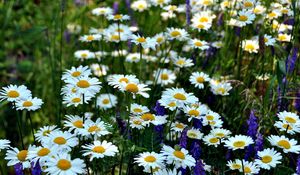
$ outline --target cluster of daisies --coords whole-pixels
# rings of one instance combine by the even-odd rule
[[[43,103],[44,102],[40,99],[36,97],[32,97],[32,94],[30,90],[24,85],[19,85],[21,86],[15,85],[10,85],[6,87],[3,87],[1,91],[0,92],[0,102],[5,100],[6,101],[11,102],[13,106],[16,110],[21,110],[34,111],[41,108],[41,106]]]

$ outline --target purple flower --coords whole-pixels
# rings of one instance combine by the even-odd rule
[[[217,24],[218,26],[222,26],[224,22],[223,20],[224,14],[222,13],[220,13],[217,20]]]
[[[294,102],[294,106],[297,111],[300,112],[300,92],[299,90],[296,94],[296,98]]]
[[[297,47],[293,47],[291,51],[291,53],[288,57],[286,61],[286,69],[288,73],[292,73],[295,68],[295,64],[297,59],[298,48]]]
[[[205,172],[204,165],[201,159],[199,159],[198,161],[197,159],[196,165],[194,169],[194,175],[205,175]]]
[[[191,16],[191,11],[190,0],[186,0],[186,20],[187,28],[190,24]]]
[[[202,119],[197,119],[193,118],[192,121],[193,119],[193,124],[194,128],[199,129],[201,130],[202,128]]]
[[[187,148],[187,131],[188,129],[187,128],[183,130],[181,134],[180,141],[180,146],[183,148]]]
[[[296,173],[299,175],[300,175],[300,156],[299,154],[297,161]]]
[[[249,118],[247,121],[248,127],[247,135],[251,137],[252,137],[253,140],[257,139],[256,138],[257,131],[258,127],[257,118],[255,115],[253,110],[251,110]]]
[[[119,5],[119,4],[116,0],[113,5],[113,14],[117,14],[118,13]]]
[[[255,142],[254,151],[255,149],[255,158],[258,158],[257,153],[258,151],[262,151],[263,149],[263,135],[258,132],[257,135]]]
[[[117,115],[116,120],[120,130],[121,134],[124,134],[126,130],[126,125],[127,125],[125,121],[123,119],[118,116]]]
[[[163,137],[164,139],[163,135],[164,127],[163,125],[158,125],[154,127],[154,131],[157,133],[158,137],[157,138],[161,144],[163,141]]]
[[[232,154],[232,152],[229,148],[226,153],[225,157],[227,161],[231,160]]]
[[[241,33],[241,28],[239,27],[234,27],[234,29],[236,36],[238,36],[239,37]]]
[[[31,167],[31,171],[32,175],[41,175],[42,171],[39,163],[38,161],[34,167],[34,162],[32,162],[31,165],[32,169]]]
[[[154,106],[154,111],[155,111],[157,115],[165,115],[166,111],[164,107],[160,105],[160,104],[157,100],[155,107]]]
[[[197,141],[193,141],[191,145],[191,150],[190,151],[192,155],[196,160],[200,159],[201,151],[202,151],[200,146],[198,142]]]
[[[181,175],[185,175],[186,173],[186,169],[181,167],[180,169],[181,173]]]
[[[16,175],[24,175],[23,171],[23,167],[21,163],[18,163],[14,165],[14,168]]]

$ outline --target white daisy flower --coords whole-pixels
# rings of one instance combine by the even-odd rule
[[[78,145],[79,142],[77,137],[74,135],[66,131],[52,131],[52,132],[48,134],[48,137],[44,137],[42,141],[45,145],[50,145],[52,149],[58,152],[63,151],[71,151],[71,147],[72,148]]]
[[[185,168],[189,167],[190,168],[195,166],[196,162],[196,161],[190,154],[189,156],[188,150],[184,149],[185,148],[177,149],[176,150],[169,146],[165,145],[164,145],[161,152],[166,158],[167,164],[172,164],[176,167],[174,168],[181,168],[179,167]]]
[[[207,115],[208,109],[206,105],[195,106],[191,105],[187,105],[183,107],[183,110],[185,114],[189,116],[188,120],[189,122],[194,118],[199,119],[199,120],[203,118],[204,115],[205,117],[206,113]]]
[[[241,167],[239,170],[240,172],[244,172],[246,174],[244,175],[249,175],[258,174],[260,170],[258,166],[253,162],[250,162],[243,160],[243,163],[244,171]]]
[[[170,85],[168,84],[173,84],[176,78],[176,76],[174,72],[170,70],[166,69],[158,69],[153,72],[153,76],[157,82],[157,84],[161,84],[163,86]]]
[[[207,134],[209,135],[204,136],[203,140],[205,144],[209,146],[213,146],[217,147],[220,143],[220,138],[219,138],[212,134]]]
[[[159,101],[160,105],[170,110],[171,111],[173,111],[178,108],[182,106],[180,106],[178,105],[175,100],[173,100],[166,96],[166,97],[160,99]]]
[[[101,120],[99,117],[94,123],[91,119],[90,121],[89,119],[84,122],[84,127],[81,131],[80,129],[80,135],[90,138],[91,138],[93,135],[94,139],[96,139],[104,135],[107,135],[111,133],[106,129],[111,126]]]
[[[102,37],[102,35],[98,34],[91,34],[89,35],[84,35],[79,38],[80,41],[83,42],[89,42],[96,41],[100,41]]]
[[[171,1],[172,0],[150,0],[150,1],[154,6],[158,6],[162,7],[169,4]]]
[[[291,112],[284,111],[280,112],[277,114],[279,119],[282,121],[283,121],[290,124],[295,124],[300,122],[299,116],[295,113]]]
[[[81,61],[83,61],[87,59],[90,59],[95,58],[95,54],[92,52],[88,50],[79,50],[74,53],[74,57]]]
[[[160,154],[153,152],[143,152],[138,155],[138,157],[134,158],[136,164],[137,162],[138,166],[143,166],[145,170],[146,169],[154,169],[164,167],[164,156]]]
[[[63,104],[66,104],[67,107],[72,106],[72,105],[76,107],[80,104],[86,103],[84,104],[86,104],[91,100],[92,96],[84,94],[84,98],[83,100],[83,96],[82,94],[74,93],[73,94],[65,95],[63,97]]]
[[[157,125],[161,125],[167,123],[167,119],[166,121],[167,115],[161,116],[149,113],[145,113],[141,115],[140,118],[141,119],[143,120],[142,125],[145,126],[149,126],[150,124]]]
[[[47,138],[50,133],[54,131],[59,131],[59,130],[56,125],[51,125],[53,126],[44,126],[39,129],[34,135],[37,141],[41,142],[41,141],[46,139],[44,138]]]
[[[184,68],[193,66],[194,64],[192,59],[188,59],[184,57],[176,57],[178,58],[173,58],[172,60],[174,64],[180,68]]]
[[[35,166],[37,162],[38,163],[42,166],[46,165],[45,164],[49,159],[49,158],[55,154],[56,154],[55,150],[48,146],[49,145],[45,145],[43,146],[37,146],[39,147],[33,146],[28,149],[28,154],[27,159],[34,163],[34,167]]]
[[[238,17],[239,23],[241,27],[244,26],[246,26],[248,24],[252,24],[255,19],[256,15],[255,17],[255,13],[254,15],[253,12],[249,10],[245,10],[245,9],[243,10],[238,12]]]
[[[227,82],[219,82],[221,83],[214,84],[210,83],[211,89],[211,90],[215,95],[219,95],[224,96],[229,95],[229,92],[232,88],[231,84]]]
[[[132,105],[131,103],[130,109],[131,107],[130,112],[131,114],[136,115],[140,115],[146,113],[150,111],[148,108],[148,107],[134,103]]]
[[[51,157],[45,164],[46,168],[47,167],[44,171],[48,174],[65,175],[77,175],[86,174],[85,164],[84,161],[78,158],[72,160],[70,155],[67,153],[61,153]]]
[[[292,135],[296,133],[299,133],[300,131],[300,124],[299,122],[295,124],[288,123],[284,121],[276,121],[274,125],[276,127],[281,131],[283,132],[287,132],[287,133]]]
[[[215,128],[211,130],[210,133],[210,134],[214,135],[214,136],[222,139],[223,138],[227,138],[231,133],[232,132],[226,129],[220,128]]]
[[[10,145],[8,144],[12,143],[8,140],[4,139],[0,139],[0,151],[4,149],[6,149],[10,147]]]
[[[64,127],[69,128],[68,131],[69,132],[75,131],[73,132],[76,134],[80,133],[79,132],[79,130],[83,128],[83,117],[82,117],[75,115],[66,115],[66,120],[64,120]]]
[[[238,135],[230,137],[229,136],[228,140],[226,140],[224,141],[225,145],[225,147],[229,147],[227,148],[234,150],[240,149],[243,149],[251,144],[255,143],[254,142],[252,138],[248,136],[242,135]]]
[[[30,168],[31,166],[30,162],[27,157],[28,157],[28,150],[20,150],[17,148],[11,147],[11,149],[9,150],[7,150],[6,155],[4,159],[8,161],[7,166],[13,166],[19,163],[21,164],[23,169]],[[30,149],[30,146],[29,147]]]
[[[31,91],[27,89],[27,87],[23,85],[19,86],[15,85],[8,85],[7,87],[3,87],[1,91],[0,92],[0,102],[4,100],[6,100],[10,102],[15,102],[22,99],[29,99],[27,98],[31,97]]]
[[[189,104],[193,104],[197,102],[198,100],[199,99],[192,94],[194,93],[188,93],[182,88],[169,88],[164,91],[163,91],[162,95],[162,99],[165,99],[170,100],[174,102],[176,106],[183,107],[185,105]],[[163,104],[162,102],[161,104]]]
[[[153,38],[147,37],[146,38],[139,35],[136,35],[132,34],[130,38],[132,40],[130,41],[136,44],[136,45],[140,45],[145,49],[150,48],[154,50],[155,50],[156,42],[157,41]]]
[[[221,117],[219,114],[210,110],[208,110],[205,116],[206,117],[204,117],[202,122],[204,126],[208,125],[212,122],[220,119]]]
[[[275,168],[277,164],[280,164],[281,162],[282,157],[280,152],[275,151],[274,148],[268,148],[261,151],[258,151],[257,156],[258,154],[259,159],[255,159],[255,163],[261,168],[269,170],[272,168]]]
[[[206,50],[209,48],[208,43],[205,41],[197,39],[190,39],[188,43],[189,46],[195,49]]]
[[[157,34],[153,37],[155,40],[157,44],[157,45],[161,45],[162,44],[166,41],[166,37],[164,33],[159,33]]]
[[[130,53],[126,56],[126,60],[125,58],[126,62],[135,63],[139,62],[140,60],[140,53]]]
[[[86,95],[91,96],[93,96],[100,91],[101,87],[101,82],[99,82],[98,78],[83,77],[80,77],[76,78],[72,78],[65,80],[68,83],[76,86],[77,88],[77,93]]]
[[[290,42],[292,37],[290,34],[287,34],[282,33],[278,34],[278,35],[276,39],[279,41],[284,42]]]
[[[101,142],[101,141],[96,140],[91,144],[87,144],[82,146],[83,150],[83,156],[87,156],[90,157],[90,161],[93,161],[94,158],[98,159],[101,158],[114,156],[119,152],[117,147],[110,142],[108,142],[105,140]]]
[[[107,14],[107,19],[115,21],[123,21],[128,20],[131,18],[127,15],[119,14],[113,14],[115,15],[110,14],[108,16]]]
[[[192,128],[188,130],[187,133],[187,137],[193,139],[201,140],[203,136],[203,132],[202,134],[199,129],[193,128]]]
[[[98,96],[97,99],[97,106],[101,107],[100,108],[105,110],[108,109],[115,107],[117,103],[117,97],[115,95],[111,94],[102,94]]]
[[[189,79],[189,80],[191,83],[192,84],[197,88],[202,89],[204,88],[204,84],[205,82],[209,82],[210,80],[209,75],[206,74],[202,72],[193,72]]]
[[[72,67],[70,70],[66,70],[66,72],[64,72],[62,76],[62,80],[66,80],[70,78],[75,78],[89,76],[91,75],[91,71],[88,66],[84,66],[84,68],[81,64],[79,67]]]
[[[104,76],[107,75],[109,68],[107,65],[99,64],[91,64],[90,66],[92,70],[94,75],[98,77]]]
[[[179,132],[179,133],[183,131],[185,127],[186,128],[188,126],[183,123],[181,123],[177,121],[175,123],[174,121],[171,125],[171,131],[178,132]]]
[[[169,169],[161,169],[155,172],[154,171],[154,175],[181,175],[182,174],[181,171],[177,171],[177,170],[175,167],[173,170]]]
[[[143,0],[138,0],[133,2],[132,1],[131,8],[135,11],[142,12],[149,8],[150,5],[147,1]]]
[[[274,46],[275,42],[276,42],[275,38],[272,37],[272,36],[265,34],[264,37],[264,44],[267,46]]]
[[[145,126],[143,124],[144,120],[139,117],[130,117],[130,126],[131,128],[135,128],[139,130],[143,129]]]
[[[289,153],[289,152],[293,153],[297,153],[297,155],[300,151],[300,145],[297,145],[297,141],[293,139],[290,139],[284,136],[280,136],[272,135],[267,138],[270,143],[274,146],[276,146],[280,148],[282,148],[284,153]]]
[[[226,165],[232,170],[238,170],[242,168],[242,161],[238,159],[237,159],[233,161],[230,160],[226,162],[228,163]]]
[[[135,99],[136,95],[140,95],[144,97],[145,98],[149,98],[149,94],[145,91],[148,91],[152,89],[148,88],[148,85],[139,83],[128,83],[122,82],[121,87],[119,87],[120,91],[125,92],[125,91],[131,93]]]
[[[189,35],[188,34],[185,29],[175,28],[171,27],[173,28],[167,28],[167,35],[169,40],[173,40],[175,39],[180,41],[184,41],[187,40]]]
[[[17,101],[16,106],[17,110],[24,110],[24,109],[28,111],[34,111],[41,108],[41,106],[43,103],[44,102],[40,99],[36,97],[32,98],[33,97],[28,97],[30,98],[24,99]]]
[[[242,49],[247,52],[252,53],[258,53],[259,45],[259,44],[257,40],[243,40],[242,43]]]
[[[113,75],[109,75],[107,79],[109,85],[113,86],[115,88],[120,88],[123,82],[124,83],[138,83],[139,81],[136,77],[136,75],[127,75],[115,74]]]
[[[96,8],[92,10],[92,14],[98,16],[103,15],[108,16],[106,15],[110,15],[114,12],[113,11],[110,7],[98,7],[100,8]]]

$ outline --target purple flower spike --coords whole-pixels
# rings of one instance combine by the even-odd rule
[[[160,105],[160,104],[157,100],[155,107],[154,106],[154,111],[155,111],[157,115],[165,115],[166,111],[164,107]]]
[[[41,175],[42,173],[42,172],[39,162],[36,163],[34,167],[34,163],[32,161],[31,166],[32,167],[33,167],[31,170],[32,175]]]
[[[193,141],[191,146],[191,150],[190,150],[192,155],[196,160],[200,159],[201,151],[202,151],[200,146],[197,141]]]
[[[14,168],[16,175],[24,175],[23,171],[23,167],[21,163],[18,163],[14,165]]]
[[[199,159],[198,161],[197,159],[196,165],[194,169],[194,175],[205,175],[204,164],[203,164],[201,159]]]
[[[184,129],[181,134],[180,142],[180,146],[183,148],[186,148],[187,146],[187,129]]]
[[[291,53],[288,57],[286,61],[286,69],[288,73],[292,73],[293,72],[295,68],[295,64],[297,59],[297,54],[299,49],[297,47],[293,47],[293,50],[292,48]]]
[[[119,3],[116,1],[115,3],[114,1],[113,8],[113,14],[117,14],[118,12],[119,7]]]
[[[186,20],[187,28],[190,24],[191,16],[191,11],[190,0],[186,0]]]

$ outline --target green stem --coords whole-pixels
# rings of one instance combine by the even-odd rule
[[[31,115],[29,111],[26,113],[28,113],[28,117],[30,122],[31,130],[34,142],[35,144],[36,142],[34,132],[33,124]]]

